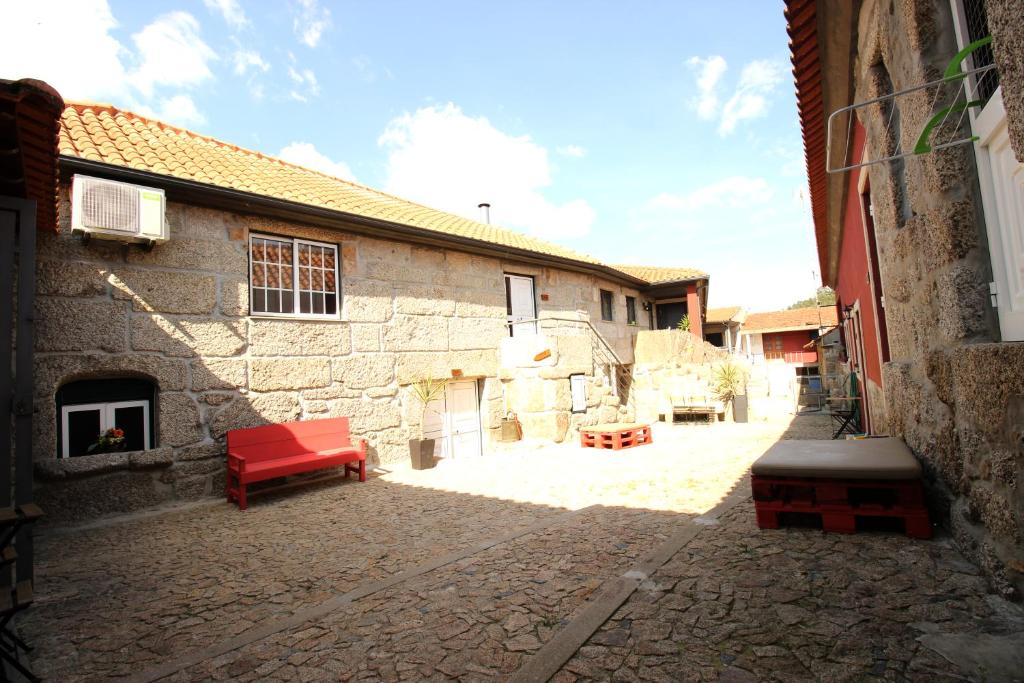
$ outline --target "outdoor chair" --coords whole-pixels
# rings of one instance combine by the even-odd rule
[[[831,397],[826,400],[829,404],[833,420],[833,440],[841,438],[845,434],[859,434],[863,433],[861,416],[862,412],[862,398],[858,383],[856,374],[852,372],[849,376],[848,391],[847,396]]]

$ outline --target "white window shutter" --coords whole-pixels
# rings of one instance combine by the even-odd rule
[[[1002,339],[1006,341],[1024,341],[1024,165],[1016,159],[1009,138],[1006,114],[1000,87],[974,121],[975,132],[978,137],[978,167],[994,277],[995,304],[997,308]]]

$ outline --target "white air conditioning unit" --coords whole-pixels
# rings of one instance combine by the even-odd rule
[[[86,236],[107,239],[153,244],[167,241],[169,237],[165,216],[165,196],[163,190],[75,174],[73,178],[72,205],[71,217],[73,233],[81,233]]]

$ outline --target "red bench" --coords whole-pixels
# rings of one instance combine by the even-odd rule
[[[247,509],[246,486],[251,483],[344,465],[346,478],[352,473],[358,473],[360,482],[365,481],[366,439],[356,445],[351,442],[348,417],[269,425],[229,431],[227,435],[227,479],[226,490],[228,503],[236,500],[241,510]]]

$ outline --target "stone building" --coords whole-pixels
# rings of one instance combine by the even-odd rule
[[[836,289],[847,356],[866,387],[871,432],[900,435],[926,465],[934,506],[962,549],[985,569],[995,589],[1020,600],[1024,584],[1024,346],[1024,253],[1022,242],[1024,195],[1024,25],[1018,0],[863,0],[859,2],[787,0],[787,15],[823,282]],[[840,113],[830,134],[826,122],[831,113],[858,103],[851,116]],[[967,76],[941,80],[951,64],[955,74],[989,68]],[[969,100],[973,104],[953,110],[947,126],[943,109]],[[938,115],[942,134],[929,135],[929,122]],[[960,64],[953,57],[979,39]]]
[[[486,454],[500,433],[501,419],[515,412],[527,438],[561,440],[581,425],[633,417],[628,388],[636,335],[654,326],[660,307],[689,316],[699,336],[709,277],[696,270],[611,265],[538,239],[422,206],[105,105],[71,104],[65,109],[59,135],[60,177],[58,225],[43,226],[38,244],[35,375],[35,458],[39,501],[53,517],[79,516],[132,509],[164,501],[218,494],[223,486],[223,436],[231,429],[271,422],[348,415],[355,436],[368,439],[371,464],[395,463],[408,457],[408,440],[424,430],[451,456]],[[77,229],[90,196],[104,208],[124,186],[96,184],[95,179],[128,183],[165,192],[168,241],[149,245],[99,238]],[[408,385],[420,379],[452,378],[447,396],[429,408],[426,425]],[[128,452],[87,454],[98,432],[113,426],[126,428]],[[453,413],[472,418],[452,428]]]

